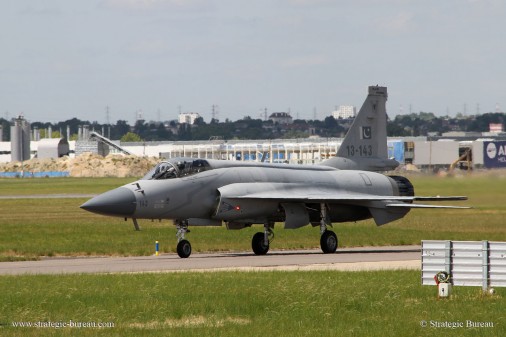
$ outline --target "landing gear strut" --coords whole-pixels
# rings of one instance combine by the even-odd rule
[[[177,248],[177,252],[180,258],[188,258],[191,254],[192,250],[191,245],[189,241],[185,239],[185,235],[190,232],[188,228],[188,221],[186,220],[177,220],[176,223],[177,232],[176,236],[178,240]]]
[[[338,245],[338,239],[336,235],[333,231],[327,229],[327,226],[332,226],[330,218],[328,215],[326,206],[323,202],[321,205],[321,211],[320,232],[321,236],[320,243],[321,248],[324,254],[335,253],[337,249]]]
[[[264,232],[258,232],[253,236],[252,241],[252,248],[253,252],[257,255],[266,255],[269,250],[269,246],[274,237],[274,233],[273,233],[272,229],[274,225],[273,223],[266,223],[264,226]]]

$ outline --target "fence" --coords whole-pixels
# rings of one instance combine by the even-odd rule
[[[434,275],[441,271],[445,271],[451,275],[451,283],[456,286],[481,286],[485,290],[491,287],[506,287],[506,242],[476,241],[443,241],[427,240],[422,242],[422,285],[435,285]]]
[[[52,178],[57,177],[68,177],[70,176],[70,172],[66,171],[58,171],[36,172],[31,172],[25,171],[23,172],[0,172],[0,177],[3,178],[44,178],[48,177]]]

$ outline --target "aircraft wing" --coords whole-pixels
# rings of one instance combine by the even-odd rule
[[[413,204],[408,202],[420,200],[425,201],[440,201],[467,200],[466,196],[439,196],[429,197],[407,196],[378,195],[372,194],[342,191],[338,191],[329,188],[323,185],[270,183],[237,183],[224,186],[218,189],[222,197],[229,199],[246,199],[269,200],[278,200],[282,202],[342,202],[348,203],[381,201],[386,202],[384,206],[393,207],[418,208],[422,207],[427,208],[467,208],[465,207],[427,205]]]
[[[290,209],[293,214],[303,214],[305,210],[304,203],[319,203],[349,205],[367,208],[377,225],[382,225],[401,218],[412,208],[447,208],[451,209],[468,207],[456,206],[417,204],[411,203],[418,200],[433,201],[466,200],[465,196],[431,197],[401,196],[383,195],[368,193],[359,193],[355,191],[332,189],[324,185],[301,183],[237,183],[224,186],[218,189],[221,197],[220,204],[217,214],[223,215],[231,209],[242,209],[247,208],[252,209],[261,208],[264,202],[274,200],[280,204],[286,209]],[[297,216],[287,217],[285,224],[288,228],[296,228],[307,221],[295,221]],[[380,189],[379,193],[386,193]]]

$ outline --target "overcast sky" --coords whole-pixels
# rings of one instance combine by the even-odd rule
[[[233,0],[4,0],[0,4],[0,117],[15,116],[22,112],[29,121],[61,121],[75,117],[105,123],[108,105],[111,124],[122,118],[133,123],[136,111],[142,111],[146,120],[176,120],[180,106],[181,112],[198,112],[209,122],[212,104],[218,105],[220,119],[239,119],[247,115],[257,119],[265,106],[270,112],[290,110],[293,117],[313,118],[315,108],[319,119],[323,119],[338,105],[361,105],[366,96],[368,85],[388,86],[389,97],[387,109],[391,117],[402,113],[427,111],[442,115],[464,112],[475,114],[479,105],[480,113],[495,111],[497,102],[503,111],[506,106],[506,1],[498,0],[253,0],[249,1]]]

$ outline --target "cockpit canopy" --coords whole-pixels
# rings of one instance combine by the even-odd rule
[[[141,179],[146,180],[159,180],[168,179],[179,178],[192,175],[201,172],[208,170],[211,168],[209,164],[206,160],[201,159],[181,158],[174,158],[169,160],[161,162],[158,164]]]

